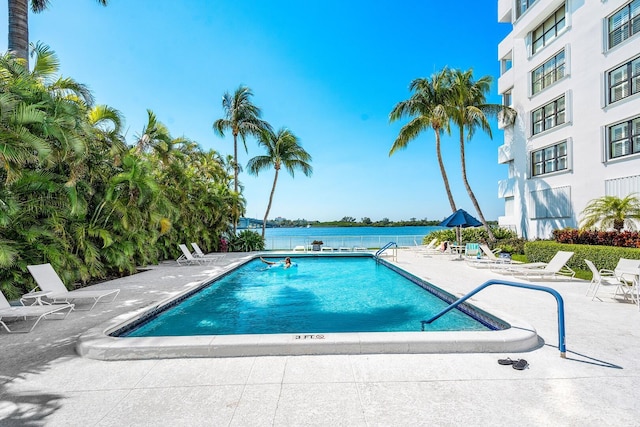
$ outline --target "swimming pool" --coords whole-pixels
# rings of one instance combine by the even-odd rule
[[[449,303],[430,291],[436,289],[423,282],[412,280],[369,256],[344,257],[293,257],[293,267],[285,269],[281,264],[269,266],[256,259],[207,286],[175,305],[116,335],[130,337],[302,333],[385,332],[409,332],[422,330],[420,321],[444,309]],[[506,325],[486,316],[481,317],[467,307],[468,314],[455,310],[427,327],[431,330],[446,331],[504,329]]]
[[[298,256],[298,268],[290,271],[264,270],[258,263],[256,255],[246,256],[239,262],[241,269],[233,268],[218,272],[213,278],[132,316],[125,320],[118,318],[101,327],[89,330],[79,338],[75,349],[81,356],[104,360],[192,357],[211,357],[322,354],[401,353],[490,352],[525,351],[538,346],[538,336],[531,326],[501,314],[500,319],[470,305],[465,305],[463,310],[477,318],[467,330],[443,330],[451,327],[434,322],[435,330],[428,332],[419,332],[420,320],[439,310],[455,297],[384,260],[374,263],[371,254],[353,253],[348,258],[357,258],[376,270],[408,279],[408,283],[403,284],[422,295],[430,293],[441,298],[436,308],[424,310],[421,302],[417,303],[418,313],[406,303],[407,295],[390,303],[390,307],[353,311],[353,301],[349,304],[342,302],[320,303],[318,293],[322,293],[325,286],[313,286],[313,280],[308,280],[306,285],[293,285],[292,280],[307,276],[310,265],[317,265],[324,275],[332,275],[341,269],[323,268],[325,261],[339,261],[331,254],[311,254]],[[289,321],[293,326],[278,333],[265,333],[256,329],[263,320],[251,323],[251,328],[227,334],[209,331],[193,335],[168,335],[164,331],[154,336],[138,337],[131,336],[134,329],[149,324],[149,320],[159,314],[179,308],[181,303],[225,287],[234,289],[248,307],[263,309],[268,305],[268,298],[263,292],[265,287],[278,288],[292,294],[299,302],[312,303],[316,310],[302,329],[297,321]],[[356,305],[366,305],[374,292],[359,282],[359,275],[352,272],[348,275],[351,287],[363,290]],[[329,330],[327,325],[335,323],[336,317],[366,320],[346,332]],[[256,283],[244,290],[233,282],[245,272],[254,273],[272,285]],[[371,331],[369,319],[383,317],[385,332]],[[410,326],[389,331],[389,323],[394,327],[403,322],[394,319],[408,315]],[[230,310],[238,319],[237,324],[249,322],[250,317],[243,317],[238,311]],[[397,294],[396,288],[383,288],[380,292],[386,297]],[[329,315],[322,327],[312,328],[319,320],[319,314]],[[206,317],[195,322],[202,324],[213,323]],[[468,318],[467,314],[457,313],[456,317]],[[318,264],[310,263],[315,258]]]

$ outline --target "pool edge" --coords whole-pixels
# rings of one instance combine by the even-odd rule
[[[166,299],[129,313],[123,314],[100,326],[88,330],[79,337],[76,346],[76,352],[83,357],[100,360],[119,360],[185,358],[302,355],[358,354],[435,353],[526,352],[539,347],[541,341],[536,331],[531,325],[502,313],[495,315],[511,327],[502,330],[480,331],[381,332],[339,333],[300,333],[245,335],[214,335],[167,337],[114,337],[109,335],[114,331],[133,321],[143,313],[162,306],[176,297],[190,293],[204,283],[225,275],[228,270],[210,277],[191,288]],[[256,255],[235,265],[234,268],[257,257]],[[480,311],[486,309],[474,304]],[[498,313],[493,308],[490,313]]]

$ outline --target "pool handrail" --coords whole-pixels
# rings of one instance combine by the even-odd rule
[[[395,245],[397,249],[397,245],[396,243],[391,241],[386,244],[375,253],[374,258],[377,260],[382,253],[387,249]]]
[[[523,283],[492,279],[479,286],[447,307],[439,313],[427,320],[422,320],[421,322],[423,331],[425,323],[431,323],[482,290],[492,285],[502,285],[542,291],[550,293],[556,298],[558,310],[558,329],[559,343],[558,347],[560,351],[560,358],[566,358],[565,330],[564,311],[564,305],[562,297],[556,290],[547,287]]]

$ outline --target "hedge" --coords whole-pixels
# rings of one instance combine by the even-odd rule
[[[570,244],[557,243],[553,241],[532,241],[525,244],[525,254],[529,262],[548,262],[559,250],[575,252],[567,264],[571,269],[589,270],[583,259],[587,259],[593,262],[595,266],[599,269],[603,268],[613,270],[616,266],[620,258],[635,259],[640,259],[640,249],[609,246]]]
[[[558,243],[580,244],[593,245],[599,245],[623,247],[640,248],[640,234],[636,231],[599,231],[587,230],[567,229],[553,230],[553,236]]]

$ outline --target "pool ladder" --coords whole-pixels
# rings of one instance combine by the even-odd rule
[[[388,249],[394,246],[392,254],[392,257],[395,261],[397,258],[397,244],[394,242],[389,242],[380,249],[375,253],[374,258],[378,261],[381,254],[385,252]]]

